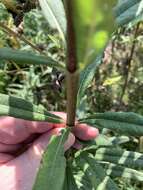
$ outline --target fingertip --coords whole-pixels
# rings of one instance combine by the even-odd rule
[[[78,124],[74,127],[73,132],[75,135],[77,137],[82,140],[92,140],[96,138],[99,134],[99,130],[98,129],[93,127],[86,124]]]

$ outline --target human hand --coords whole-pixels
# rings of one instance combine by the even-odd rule
[[[42,154],[47,146],[51,136],[54,135],[60,135],[61,129],[65,127],[65,123],[61,124],[54,124],[45,122],[25,121],[27,120],[18,119],[10,117],[1,117],[0,120],[0,186],[2,190],[31,190],[35,180],[40,165],[41,157],[42,159]],[[76,142],[76,138],[83,140],[89,140],[93,139],[98,136],[98,130],[89,126],[85,124],[76,124],[74,128],[73,127],[73,132],[69,134],[68,140],[66,142],[64,147],[65,151],[73,145],[77,147],[80,145]],[[66,113],[56,112],[54,113],[66,120]]]

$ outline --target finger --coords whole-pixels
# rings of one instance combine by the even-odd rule
[[[16,144],[21,142],[28,138],[31,134],[36,133],[41,133],[46,132],[53,128],[58,127],[65,127],[65,124],[54,124],[46,122],[26,121],[28,120],[19,119],[11,117],[0,117],[0,141],[1,143],[10,144]]]
[[[76,139],[75,142],[72,147],[78,150],[82,149],[83,148],[83,144],[82,146],[79,141]]]
[[[82,140],[90,140],[94,139],[99,135],[99,131],[98,129],[93,127],[86,124],[79,124],[76,122],[77,123],[73,129],[73,132],[75,136]],[[66,117],[67,117],[66,113],[62,112],[53,112],[53,114],[57,114],[56,115],[61,117],[64,121],[66,121]],[[80,147],[80,145],[79,144],[75,144],[75,146]],[[65,125],[66,127],[66,124]]]
[[[47,133],[46,133],[42,135],[34,142],[32,146],[29,150],[31,157],[35,158],[38,157],[41,159],[41,157],[48,144],[50,140],[51,136],[56,135],[61,135],[61,132],[62,128],[57,128],[53,129]],[[75,138],[73,134],[71,133],[70,133],[68,138],[64,146],[64,149],[65,151],[73,145],[75,141]]]
[[[9,155],[11,154],[0,153],[0,164],[3,164],[15,158],[13,157],[15,156]]]
[[[13,145],[9,145],[2,143],[0,143],[0,153],[7,153],[14,152],[20,148],[22,146],[19,144]]]
[[[91,140],[95,138],[99,135],[99,133],[98,129],[90,126],[86,124],[76,124],[74,128],[73,127],[73,132],[76,137],[82,140]]]
[[[55,128],[57,129],[53,129],[49,132],[42,135],[35,141],[31,147],[31,148],[21,155],[0,167],[0,179],[1,189],[6,190],[10,189],[19,190],[28,190],[32,189],[34,183],[36,178],[37,173],[39,168],[42,155],[52,135],[60,135],[60,133],[61,129],[57,128],[59,129]],[[74,134],[70,134],[68,139],[65,145],[65,150],[71,146],[74,142],[75,138],[73,135]]]

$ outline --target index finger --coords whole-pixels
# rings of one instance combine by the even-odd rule
[[[48,131],[52,129],[53,128],[61,127],[61,128],[65,127],[65,124],[55,124],[47,122],[28,121],[26,120],[15,118],[7,116],[5,117],[0,117],[0,141],[1,143],[10,144],[16,144],[21,142],[27,139],[31,134],[36,133],[43,133]]]

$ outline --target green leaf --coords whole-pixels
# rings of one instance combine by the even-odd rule
[[[96,160],[97,160],[113,163],[120,165],[121,165],[132,168],[143,169],[143,154],[136,152],[129,151],[125,151],[121,149],[115,148],[111,148],[111,147],[109,148],[100,148],[96,151],[96,155],[95,156]]]
[[[114,148],[121,144],[128,142],[131,140],[134,140],[126,136],[114,137],[108,137],[104,135],[100,134],[96,139],[89,141],[81,141],[80,139],[80,144],[83,144],[81,145],[86,146],[81,150],[86,151],[90,151],[94,150],[94,152],[98,149],[102,147],[111,148],[113,148],[114,146]]]
[[[115,14],[116,18],[116,20],[119,26],[122,26],[126,24],[136,24],[138,22],[143,21],[143,1],[141,0],[120,0],[116,7],[114,9]]]
[[[98,190],[112,190],[110,189],[118,190],[119,188],[117,186],[109,176],[107,176],[104,170],[101,165],[96,162],[95,158],[94,158],[90,155],[84,152],[78,157],[76,159],[78,163],[78,166],[81,168],[85,175],[87,180],[90,180],[92,185],[92,188]]]
[[[73,172],[72,163],[69,162],[71,161],[67,161],[66,174],[64,185],[64,189],[62,190],[78,190],[78,187],[76,183],[75,179],[73,175]]]
[[[94,62],[90,64],[86,66],[86,67],[80,74],[79,86],[78,90],[77,101],[77,107],[79,107],[83,97],[84,97],[85,90],[86,90],[91,83],[94,77],[95,73],[95,72],[97,68],[102,62],[103,54],[101,54],[94,60],[96,61],[92,61]]]
[[[62,190],[63,188],[64,181],[65,177],[66,161],[66,160],[64,156],[64,144],[67,139],[69,132],[65,129],[63,129],[62,134],[59,136],[53,136],[43,156],[40,168],[34,185],[33,190],[47,190],[47,188],[49,188],[53,190]]]
[[[101,129],[106,128],[107,128],[120,134],[125,134],[133,136],[142,136],[143,134],[143,116],[140,115],[135,113],[129,112],[106,112],[104,113],[96,113],[84,119],[80,120],[80,122],[89,124],[96,127]]]
[[[64,121],[59,117],[46,111],[46,110],[33,104],[23,99],[12,96],[9,96],[4,94],[0,94],[0,116],[10,116],[23,119],[29,120],[42,121],[46,121],[54,123],[60,123]]]
[[[71,8],[73,15],[73,22],[76,38],[77,52],[77,56],[80,67],[80,69],[83,69],[86,65],[90,63],[94,60],[96,55],[101,51],[107,42],[111,33],[112,32],[113,32],[115,27],[114,24],[113,12],[112,10],[113,6],[116,1],[112,0],[111,0],[107,2],[107,0],[90,0],[86,1],[80,0],[74,0],[72,1],[71,2]]]
[[[42,9],[44,15],[51,27],[55,29],[55,28],[58,29],[59,32],[63,40],[65,41],[66,27],[66,21],[65,12],[63,4],[61,0],[53,0],[55,1],[49,0],[39,0],[40,5]]]
[[[127,136],[117,136],[119,137],[114,136],[109,138],[109,142],[113,145],[118,145],[126,143],[130,141],[130,140],[134,140],[133,139]]]
[[[9,61],[13,61],[19,64],[35,64],[33,65],[37,64],[46,65],[50,67],[57,67],[59,68],[64,67],[59,64],[58,64],[52,59],[51,58],[38,55],[36,55],[32,53],[24,51],[14,50],[10,48],[0,48],[0,59],[6,60]]]
[[[126,168],[122,166],[114,164],[103,163],[99,163],[103,165],[106,171],[106,174],[110,176],[116,178],[114,177],[118,177],[122,178],[121,177],[130,179],[130,180],[134,179],[133,180],[143,181],[143,172],[135,170],[130,168]]]

